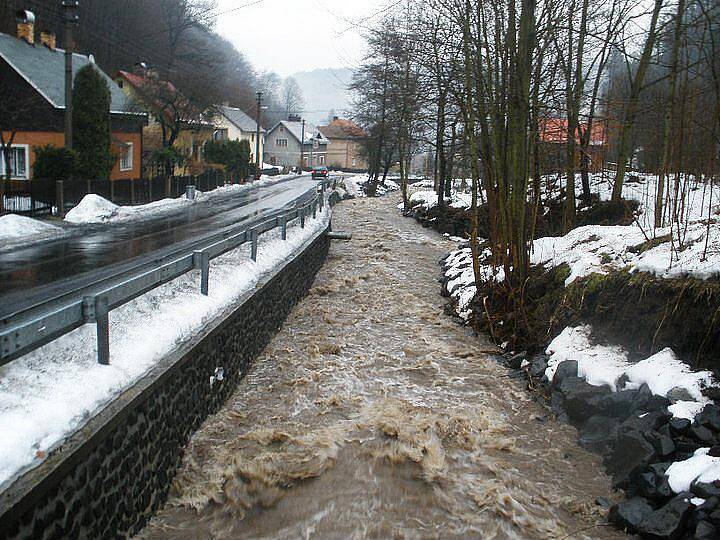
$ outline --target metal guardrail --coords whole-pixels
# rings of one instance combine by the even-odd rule
[[[197,241],[183,253],[176,253],[160,261],[154,268],[148,269],[146,263],[139,264],[136,268],[91,284],[72,293],[53,298],[0,319],[0,367],[87,323],[96,323],[98,363],[108,365],[110,360],[109,341],[109,312],[143,294],[193,270],[201,270],[201,293],[208,296],[210,264],[211,260],[246,243],[251,242],[251,258],[256,261],[259,236],[280,226],[282,239],[286,241],[288,224],[298,218],[303,229],[307,216],[315,218],[318,208],[322,210],[325,204],[326,192],[329,181],[324,180],[310,202],[297,206],[291,210],[283,210],[273,213],[263,221],[250,227],[246,225],[226,232],[225,238],[217,240],[217,235]]]

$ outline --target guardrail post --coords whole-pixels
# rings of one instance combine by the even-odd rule
[[[314,220],[316,218],[317,208],[317,200],[314,200],[312,204],[312,216]]]
[[[257,261],[258,241],[258,233],[256,229],[251,229],[251,258],[253,261]]]
[[[105,365],[109,365],[110,361],[109,340],[109,309],[107,296],[97,296],[95,299],[95,313],[97,333],[97,341],[98,363]]]
[[[319,198],[320,208],[322,210],[324,205],[324,201],[326,188],[325,189],[325,184],[324,181],[321,185],[321,193]]]
[[[303,207],[299,209],[300,219],[301,228],[304,228],[305,226],[305,217],[306,209],[307,208]]]
[[[287,217],[284,213],[279,219],[280,219],[281,232],[281,239],[283,240],[287,240]]]
[[[86,323],[90,323],[95,322],[96,326],[97,342],[97,356],[99,364],[109,365],[109,308],[107,296],[101,295],[96,296],[89,296],[83,297],[83,316]]]
[[[209,255],[207,252],[199,251],[193,251],[193,264],[195,268],[201,270],[201,294],[208,296],[209,292]]]

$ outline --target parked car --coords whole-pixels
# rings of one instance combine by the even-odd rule
[[[322,177],[325,178],[328,176],[329,172],[328,168],[324,166],[316,166],[312,168],[312,178]]]

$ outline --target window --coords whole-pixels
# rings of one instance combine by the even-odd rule
[[[133,169],[133,142],[128,142],[121,145],[120,166],[120,171],[128,171]]]
[[[276,141],[276,146],[279,147],[287,147],[288,145],[288,140],[286,139],[277,138]]]
[[[251,141],[254,142],[255,140],[255,134],[253,134],[255,133],[251,134]]]
[[[224,141],[228,139],[228,130],[226,129],[219,129],[214,131],[213,136],[213,140],[216,141]]]
[[[313,139],[313,148],[316,149],[319,147],[319,143],[317,139]]]
[[[352,160],[352,167],[355,167],[356,165],[356,160],[354,157]]]
[[[324,155],[320,155],[319,157],[318,155],[318,164],[323,165],[325,164],[325,157]]]
[[[9,162],[11,177],[17,179],[28,179],[28,145],[17,145],[10,148],[10,157]],[[6,165],[4,159],[4,152],[0,152],[0,175],[6,175]]]

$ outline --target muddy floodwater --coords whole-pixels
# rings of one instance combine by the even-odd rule
[[[334,208],[333,228],[353,232],[351,243],[335,243],[309,294],[294,310],[274,340],[253,366],[223,410],[208,419],[192,439],[166,505],[140,534],[143,539],[278,538],[623,538],[622,534],[603,524],[605,512],[595,504],[596,497],[614,498],[599,458],[577,447],[575,430],[554,421],[546,408],[534,402],[521,381],[507,377],[508,372],[488,356],[496,348],[442,312],[445,299],[440,296],[438,261],[454,243],[398,214],[398,196],[347,201]]]

